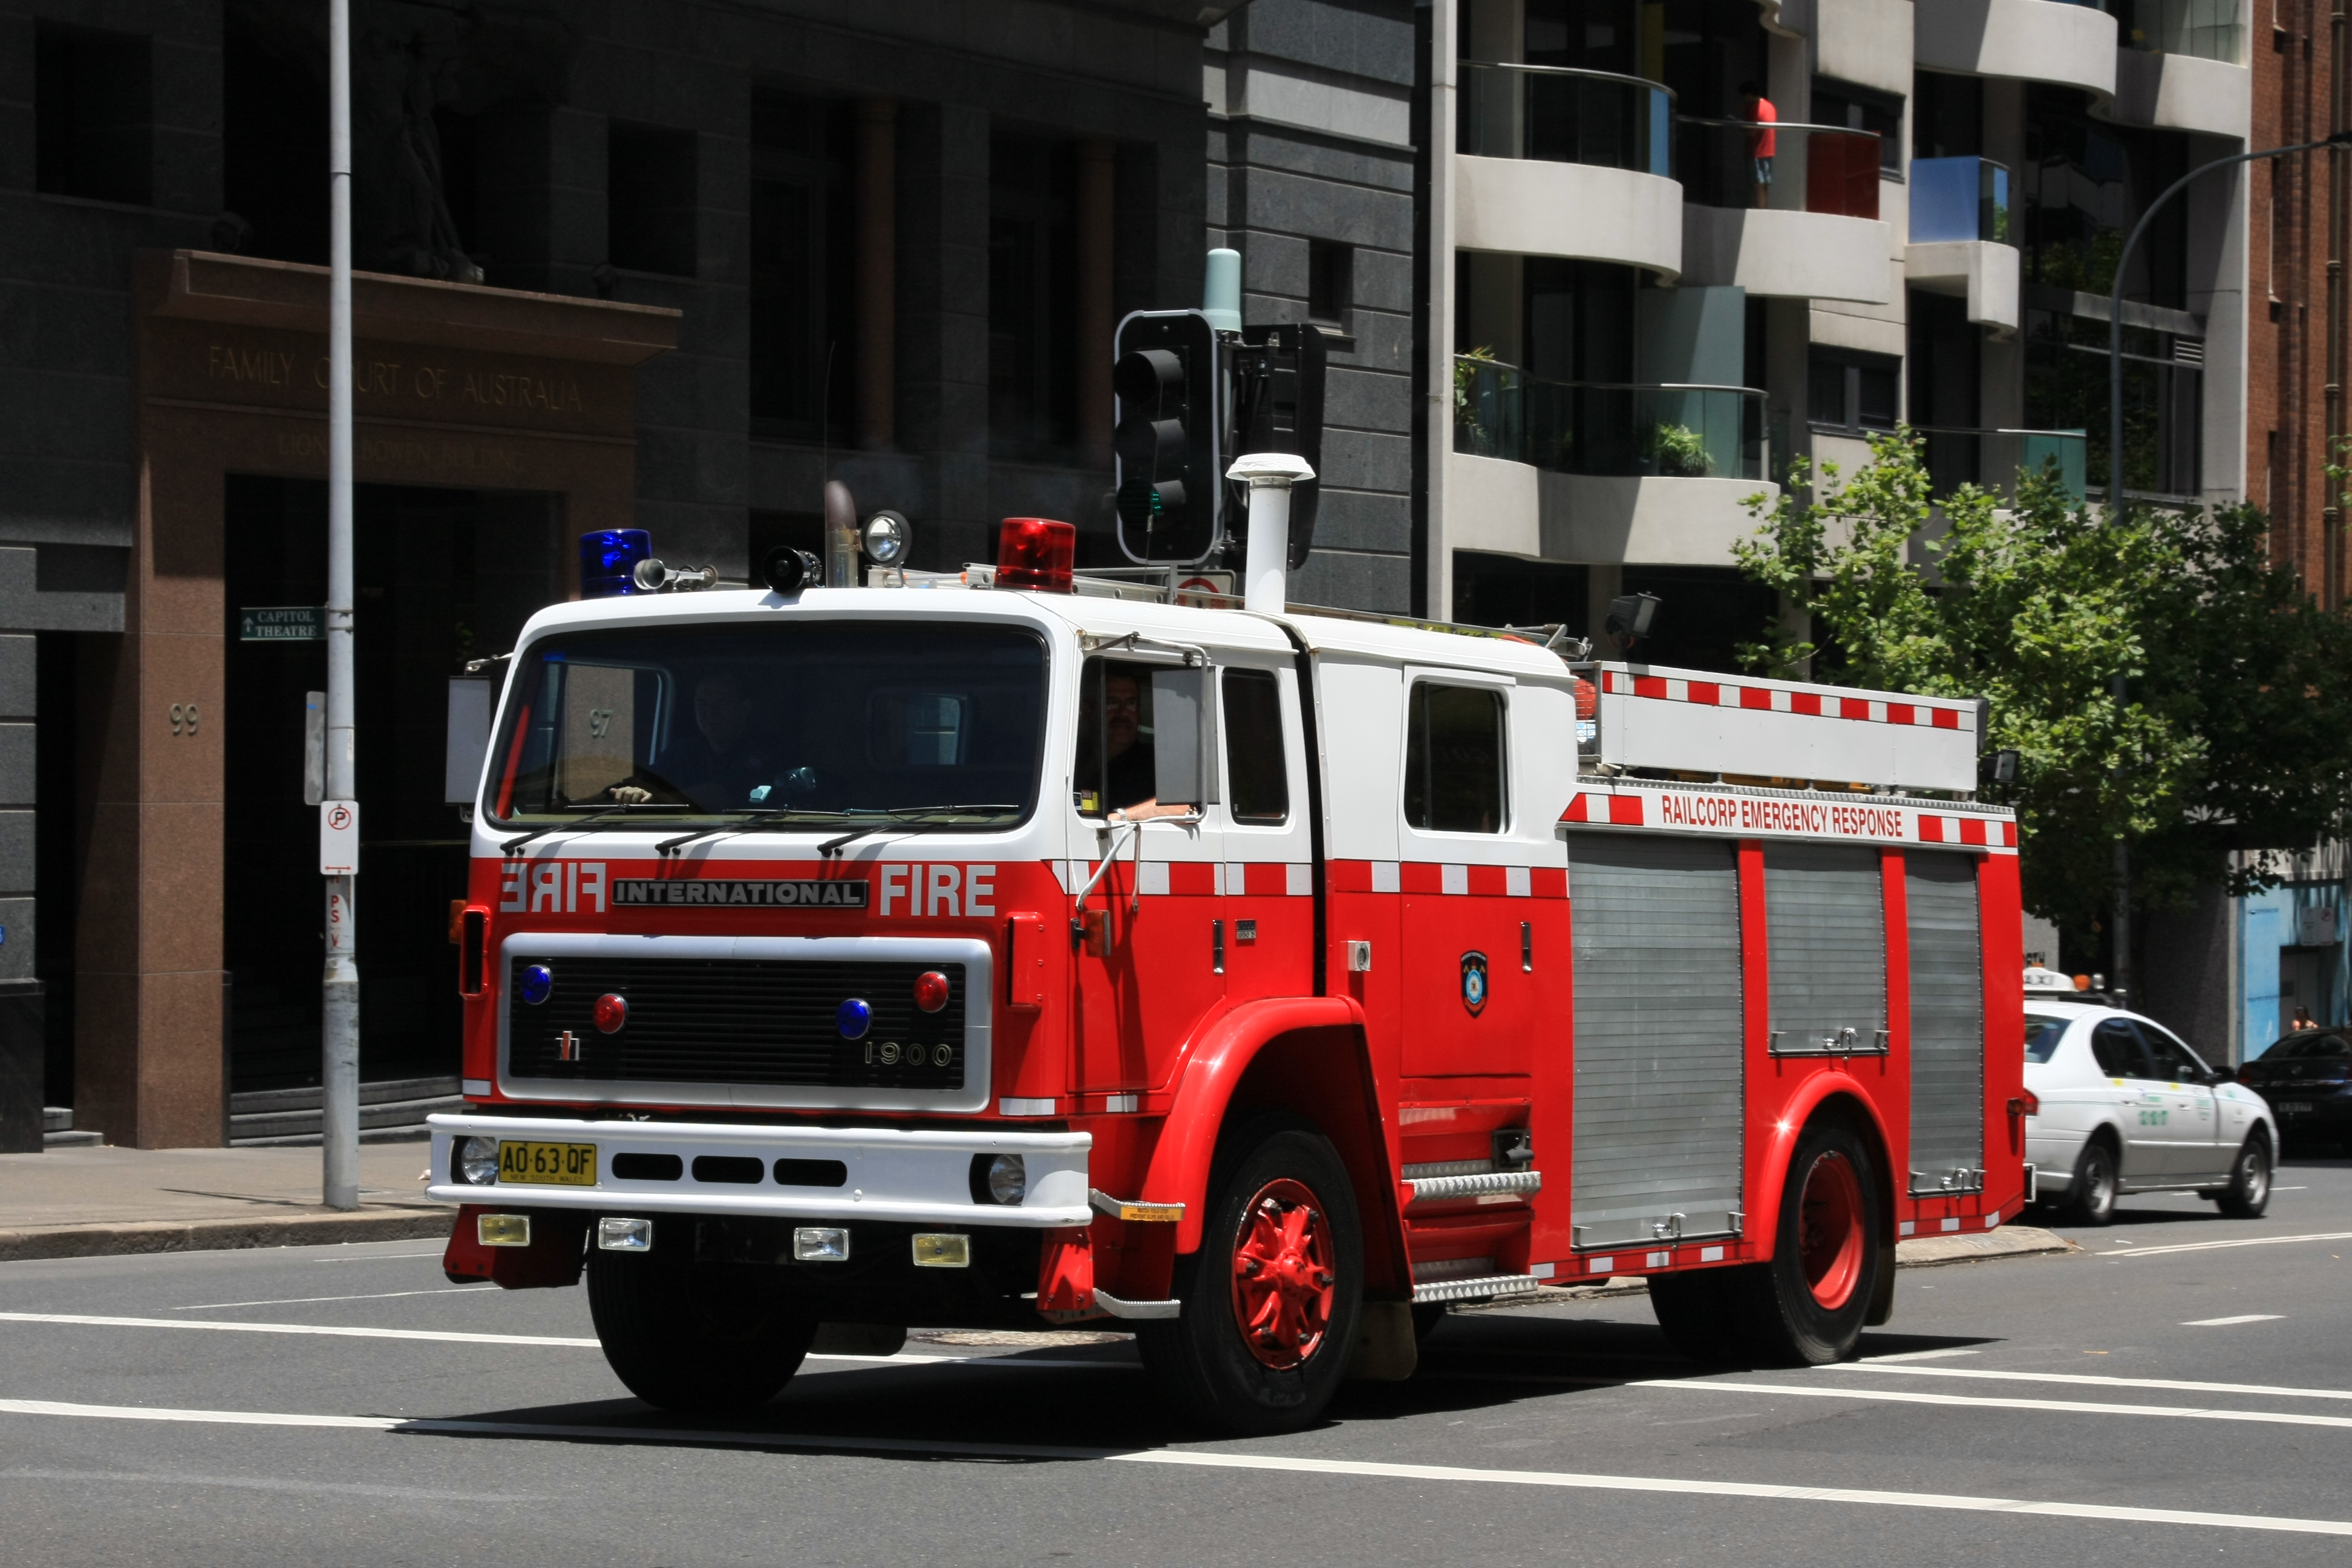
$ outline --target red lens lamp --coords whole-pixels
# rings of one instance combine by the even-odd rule
[[[625,998],[616,994],[607,994],[599,997],[593,1005],[592,1014],[593,1021],[599,1030],[609,1035],[619,1031],[625,1024],[628,1011]]]
[[[925,1013],[936,1013],[941,1010],[949,1002],[950,987],[949,978],[940,972],[931,971],[921,973],[914,982],[914,998],[919,1007]]]
[[[1076,529],[1071,523],[1041,518],[1006,518],[1002,521],[994,582],[996,586],[1066,594],[1073,592]]]

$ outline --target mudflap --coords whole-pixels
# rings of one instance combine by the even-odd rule
[[[1895,1300],[1897,1261],[1895,1242],[1890,1237],[1880,1247],[1876,1275],[1872,1284],[1870,1303],[1864,1319],[1864,1326],[1871,1327],[1883,1326],[1891,1320]]]
[[[587,1228],[591,1215],[583,1211],[550,1210],[524,1211],[530,1222],[530,1245],[486,1247],[479,1240],[478,1217],[488,1210],[484,1205],[461,1205],[444,1258],[445,1276],[456,1283],[483,1279],[508,1289],[569,1287],[578,1283],[583,1268]]]

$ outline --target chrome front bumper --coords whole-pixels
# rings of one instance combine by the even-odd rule
[[[439,1114],[427,1118],[433,1133],[428,1196],[440,1201],[501,1207],[562,1208],[643,1214],[675,1213],[1036,1228],[1087,1226],[1093,1217],[1088,1200],[1089,1133],[972,1128],[952,1131],[600,1121]],[[454,1142],[467,1136],[596,1146],[596,1184],[581,1186],[503,1182],[477,1185],[457,1181],[450,1162]],[[974,1154],[1019,1153],[1027,1170],[1027,1195],[1018,1206],[975,1203],[971,1193]],[[779,1185],[774,1165],[779,1159],[838,1161],[847,1169],[840,1186]],[[675,1156],[681,1169],[677,1180],[620,1179],[611,1173],[614,1155]],[[697,1156],[752,1157],[761,1165],[757,1184],[698,1180]]]

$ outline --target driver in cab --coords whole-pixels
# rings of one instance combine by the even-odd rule
[[[1141,731],[1149,685],[1149,667],[1108,662],[1097,672],[1090,669],[1083,684],[1079,754],[1075,793],[1082,815],[1104,815],[1108,821],[1128,822],[1196,813],[1195,805],[1162,804],[1157,798],[1155,743]]]

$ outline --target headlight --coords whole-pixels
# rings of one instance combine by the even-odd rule
[[[977,1197],[984,1194],[983,1201],[1005,1206],[1019,1205],[1026,1198],[1027,1182],[1024,1157],[1016,1153],[1000,1153],[975,1158]]]
[[[452,1170],[458,1181],[469,1184],[483,1185],[493,1184],[498,1178],[499,1161],[499,1142],[494,1138],[466,1136],[457,1140],[453,1149]]]

